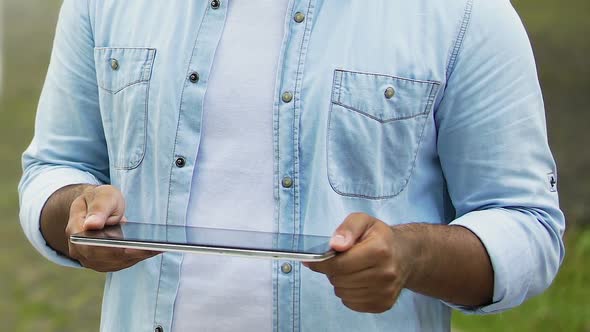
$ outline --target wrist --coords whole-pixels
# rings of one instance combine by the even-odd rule
[[[416,282],[417,278],[422,272],[421,266],[424,266],[425,262],[428,261],[426,243],[429,242],[424,240],[427,238],[426,233],[428,224],[409,223],[395,226],[391,226],[395,242],[399,244],[395,247],[403,254],[402,261],[407,270],[407,276],[404,288],[413,289]]]

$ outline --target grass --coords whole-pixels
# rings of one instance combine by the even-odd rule
[[[545,293],[514,310],[494,316],[465,316],[454,313],[453,326],[460,331],[590,331],[590,228],[590,211],[585,202],[590,201],[590,156],[580,146],[590,142],[590,132],[586,131],[590,116],[587,111],[590,104],[590,67],[586,58],[590,51],[590,21],[586,17],[590,10],[590,0],[571,0],[567,4],[549,0],[514,0],[514,4],[522,15],[533,41],[541,80],[544,90],[550,139],[560,170],[560,197],[571,227],[566,238],[567,255],[562,269],[553,286]],[[0,255],[0,320],[7,331],[98,331],[103,275],[87,271],[62,268],[45,261],[30,246],[20,230],[17,214],[18,203],[16,187],[20,172],[20,155],[32,137],[34,112],[49,56],[53,28],[60,0],[3,0],[5,15],[0,21],[4,25],[5,69],[5,90],[0,102],[0,238],[4,254]]]
[[[566,248],[567,252],[564,264],[552,286],[542,295],[532,299],[516,309],[500,314],[484,316],[471,316],[455,313],[453,319],[453,326],[462,331],[573,331],[586,332],[590,331],[590,282],[590,270],[587,265],[590,260],[590,229],[569,232],[566,241]]]

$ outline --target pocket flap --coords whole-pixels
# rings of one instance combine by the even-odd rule
[[[148,48],[95,48],[94,54],[98,85],[103,89],[113,93],[119,92],[129,86],[139,83],[149,81],[155,56],[156,50]]]
[[[428,113],[433,103],[440,86],[440,82],[415,80],[386,75],[336,70],[334,74],[334,87],[332,97],[332,102],[382,122],[391,121],[414,117]]]

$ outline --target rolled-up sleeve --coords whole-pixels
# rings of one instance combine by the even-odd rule
[[[435,114],[438,136],[438,150],[450,197],[458,217],[450,224],[468,228],[478,236],[488,252],[494,271],[493,304],[478,308],[453,307],[468,313],[492,313],[515,307],[527,299],[544,291],[552,282],[564,257],[562,237],[565,227],[564,216],[559,207],[556,182],[557,176],[555,164],[547,140],[544,107],[531,48],[525,31],[509,0],[490,1],[474,0],[469,22],[465,25],[464,38],[458,41],[458,50],[449,67],[449,77],[443,98]]]
[[[40,214],[47,200],[58,189],[73,184],[101,184],[109,182],[108,154],[101,121],[93,53],[94,45],[87,1],[73,0],[66,0],[61,8],[49,69],[39,103],[35,124],[35,135],[30,145],[23,155],[23,175],[19,185],[20,207],[20,220],[24,233],[32,244],[43,256],[56,263],[68,266],[79,266],[77,263],[60,255],[47,245],[40,231]]]

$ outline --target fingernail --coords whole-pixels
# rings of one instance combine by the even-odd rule
[[[337,234],[333,236],[331,241],[333,245],[339,245],[341,246],[346,245],[347,242],[345,236],[344,236],[340,234]]]
[[[98,217],[95,215],[89,215],[91,216],[87,216],[86,220],[84,222],[84,226],[87,226],[89,224],[94,223],[98,221]]]

